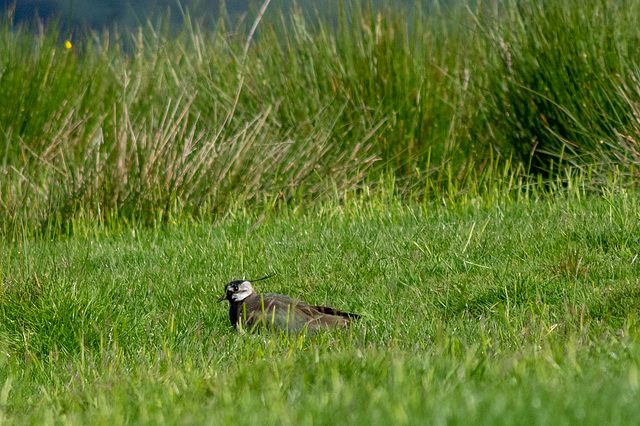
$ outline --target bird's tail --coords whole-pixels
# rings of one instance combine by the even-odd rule
[[[345,312],[338,309],[333,308],[324,306],[314,306],[314,308],[318,310],[317,311],[322,313],[325,314],[337,316],[341,316],[347,318],[351,320],[356,320],[360,318],[360,315],[352,313]]]

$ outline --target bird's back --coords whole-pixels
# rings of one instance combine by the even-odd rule
[[[272,293],[254,294],[244,300],[245,308],[240,317],[245,319],[244,326],[250,330],[261,325],[273,328],[277,328],[287,332],[301,332],[306,326],[308,330],[317,330],[321,328],[340,327],[347,327],[351,319],[357,319],[358,315],[346,313],[336,309],[322,306],[310,305],[297,299],[284,295]]]

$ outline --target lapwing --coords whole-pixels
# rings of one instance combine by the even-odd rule
[[[311,305],[294,298],[284,295],[272,293],[258,294],[250,283],[263,280],[272,276],[272,275],[255,280],[237,280],[229,282],[225,288],[225,294],[218,299],[218,303],[228,299],[230,303],[230,321],[238,331],[247,330],[252,331],[259,327],[264,327],[279,330],[290,333],[297,333],[305,329],[312,332],[320,329],[337,328],[345,328],[354,320],[359,318],[359,315],[345,312],[331,307]]]

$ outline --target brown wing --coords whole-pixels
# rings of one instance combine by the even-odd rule
[[[306,327],[310,330],[316,330],[320,328],[335,327],[346,327],[351,320],[359,318],[358,315],[344,312],[337,309],[323,306],[310,305],[299,300],[278,294],[267,293],[249,298],[244,302],[247,306],[247,317],[246,324],[247,328],[254,328],[260,325],[277,328],[290,332],[300,332]]]

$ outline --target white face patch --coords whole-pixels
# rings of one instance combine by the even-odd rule
[[[253,291],[253,289],[250,282],[248,281],[244,281],[238,286],[238,290],[234,292],[231,296],[231,299],[236,302],[241,301],[245,299],[251,295]]]

